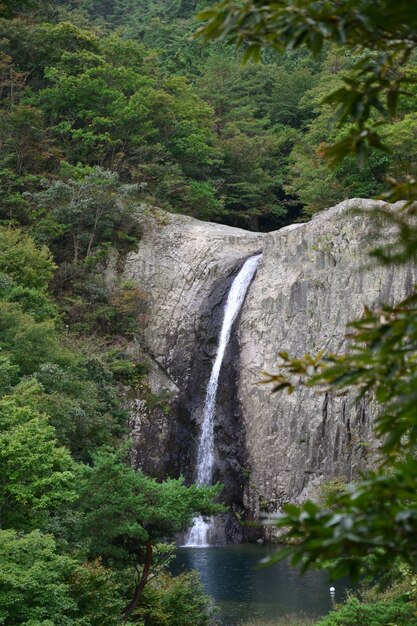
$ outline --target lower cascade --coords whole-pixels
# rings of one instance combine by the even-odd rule
[[[217,354],[213,366],[207,388],[204,405],[203,418],[197,457],[196,472],[196,483],[202,485],[211,483],[215,458],[214,441],[214,421],[216,409],[216,399],[220,372],[224,357],[230,338],[233,325],[242,307],[247,291],[256,271],[260,259],[262,255],[258,254],[247,259],[235,278],[228,293],[218,345]],[[206,521],[200,516],[195,519],[186,539],[185,546],[192,547],[204,547],[209,545],[209,535],[213,520]]]

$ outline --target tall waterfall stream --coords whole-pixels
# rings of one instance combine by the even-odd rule
[[[256,271],[261,255],[259,254],[247,259],[233,281],[226,302],[217,351],[206,392],[203,415],[203,419],[198,450],[196,469],[196,483],[202,485],[211,484],[215,456],[214,443],[214,423],[216,408],[216,401],[220,371],[230,338],[233,325],[242,307],[247,291]],[[206,547],[209,543],[209,535],[212,521],[205,521],[202,516],[195,518],[184,545],[191,547]]]

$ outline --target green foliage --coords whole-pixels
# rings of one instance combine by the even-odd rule
[[[38,237],[42,234],[46,241],[55,243],[55,249],[70,249],[72,253],[72,261],[75,265],[81,260],[89,259],[97,250],[97,246],[123,241],[123,235],[136,233],[137,227],[133,217],[133,210],[130,198],[139,191],[138,185],[121,185],[118,174],[99,167],[85,169],[82,174],[77,170],[77,178],[52,182],[46,190],[33,195],[32,199],[39,210],[40,221],[37,225],[35,231]],[[57,226],[51,230],[51,219]]]
[[[362,603],[356,598],[352,598],[345,603],[342,607],[331,613],[325,618],[317,622],[315,626],[355,626],[358,624],[365,624],[368,626],[380,626],[383,624],[393,624],[405,626],[416,626],[417,622],[416,611],[415,605],[407,602],[400,598],[389,601],[380,600],[369,604]]]
[[[79,506],[82,513],[82,531],[86,538],[89,558],[102,558],[104,563],[120,569],[132,568],[134,575],[134,587],[131,600],[122,613],[126,619],[133,615],[141,602],[144,589],[149,580],[154,562],[154,545],[158,540],[168,538],[190,526],[193,517],[198,514],[210,515],[223,511],[223,505],[213,504],[213,498],[219,494],[221,486],[185,486],[183,479],[168,479],[160,483],[128,465],[121,460],[120,453],[100,452],[94,457],[94,467],[85,467],[83,480],[80,487],[80,499]],[[168,594],[163,601],[169,605],[170,601]]]
[[[119,398],[121,390],[119,380],[126,384],[136,384],[141,376],[140,369],[125,358],[120,350],[107,355],[97,342],[87,347],[73,337],[69,339],[59,331],[57,308],[45,291],[49,277],[55,268],[46,247],[36,248],[33,240],[19,231],[8,229],[0,229],[0,238],[4,241],[2,269],[10,273],[0,273],[0,346],[2,350],[0,372],[0,388],[3,393],[9,393],[21,407],[29,407],[36,413],[47,415],[50,423],[54,426],[59,443],[69,446],[77,458],[87,459],[98,445],[109,444],[123,433],[127,413],[120,407]],[[135,308],[138,302],[136,291],[127,289],[127,295],[122,291],[120,295],[121,301],[115,300],[113,320],[117,332],[136,331],[137,314]],[[37,284],[36,288],[25,285]]]
[[[199,217],[262,230],[275,229],[298,217],[304,207],[304,215],[347,197],[382,193],[385,175],[395,176],[401,186],[396,193],[411,192],[414,169],[405,142],[395,141],[394,127],[411,138],[415,123],[413,116],[415,60],[400,58],[405,32],[385,59],[382,47],[386,36],[380,33],[374,37],[376,50],[356,46],[361,26],[355,16],[355,2],[345,0],[333,19],[341,21],[336,33],[345,31],[349,51],[338,52],[328,44],[336,34],[326,3],[319,3],[309,18],[302,3],[282,3],[278,11],[280,23],[301,29],[299,41],[293,42],[290,29],[280,41],[268,30],[267,43],[287,50],[283,58],[266,51],[259,66],[241,67],[241,57],[219,43],[203,47],[188,40],[197,24],[192,12],[206,3],[136,3],[125,0],[98,3],[82,2],[83,13],[68,0],[58,11],[45,11],[45,15],[57,21],[28,23],[20,18],[0,21],[4,53],[0,60],[1,105],[0,134],[3,150],[1,163],[7,172],[1,209],[5,220],[20,223],[32,222],[37,240],[52,243],[55,252],[71,245],[67,220],[47,211],[34,212],[21,192],[24,184],[39,190],[39,174],[46,174],[49,179],[66,178],[59,165],[63,158],[74,167],[98,166],[118,175],[122,184],[137,184],[141,200]],[[352,157],[332,171],[329,167],[329,145],[333,142],[362,156],[368,151],[371,157],[365,171],[360,171]],[[248,51],[263,43],[262,29],[266,21],[263,17],[254,29],[260,29]],[[304,38],[308,18],[318,25],[311,40]],[[309,59],[300,48],[321,48],[315,60]],[[379,17],[364,8],[369,24],[380,23]],[[343,110],[338,118],[331,96],[332,91]],[[370,97],[360,91],[361,80],[369,87]],[[253,18],[266,9],[268,3],[255,8]],[[378,153],[386,145],[396,156]],[[236,12],[251,10],[245,3]],[[383,109],[384,92],[389,100]],[[250,27],[241,35],[250,37]],[[230,9],[224,1],[221,11]]]
[[[317,56],[324,48],[327,42],[331,42],[358,55],[350,73],[343,75],[341,84],[324,98],[324,102],[335,108],[339,126],[353,124],[347,133],[322,151],[337,165],[348,155],[354,155],[359,165],[363,167],[366,157],[375,149],[388,153],[388,147],[383,141],[379,132],[381,124],[397,114],[400,101],[410,83],[415,83],[415,75],[405,69],[416,48],[416,14],[411,4],[406,1],[381,0],[377,3],[358,0],[345,0],[335,3],[325,1],[313,2],[309,0],[285,1],[277,3],[266,0],[254,4],[248,0],[238,4],[230,0],[224,0],[202,12],[200,16],[204,23],[196,33],[207,40],[224,38],[245,48],[244,59],[261,60],[261,47],[270,47],[279,51],[298,49],[304,47]],[[392,184],[391,194],[395,196],[401,188],[403,198],[404,190],[401,178]],[[416,198],[417,187],[410,179],[407,199],[412,200]]]
[[[313,617],[308,617],[303,614],[298,614],[294,615],[285,615],[281,617],[277,617],[267,622],[262,618],[262,623],[256,619],[251,619],[245,620],[242,624],[242,626],[316,626],[317,619]]]
[[[335,477],[323,483],[320,487],[320,494],[318,500],[321,506],[332,506],[332,503],[337,497],[346,493],[346,489],[347,479],[340,477]]]
[[[96,454],[94,466],[85,468],[84,478],[81,487],[81,506],[84,530],[90,539],[90,555],[94,557],[100,556],[111,562],[129,564],[140,558],[146,541],[150,539],[154,542],[159,539],[169,537],[186,528],[197,513],[212,514],[222,511],[224,507],[212,503],[212,498],[219,494],[219,487],[198,487],[194,485],[185,488],[183,479],[169,479],[161,483],[134,470],[121,459],[119,454],[103,453]]]
[[[68,580],[70,574],[74,571],[76,564],[69,556],[59,554],[53,537],[35,530],[27,534],[18,533],[14,530],[0,530],[0,621],[7,626],[33,626],[40,624],[61,624],[67,626],[84,623],[75,618],[76,604],[71,595]]]
[[[128,32],[142,30],[144,41],[159,48],[158,52],[135,41],[100,32],[92,24],[82,27],[70,22],[28,24],[20,19],[0,21],[0,34],[5,44],[3,91],[4,113],[0,131],[4,147],[3,167],[11,168],[3,212],[6,219],[33,221],[26,198],[22,198],[20,180],[44,172],[50,177],[60,175],[59,163],[63,158],[74,166],[100,166],[118,174],[124,184],[140,181],[141,198],[206,219],[224,220],[253,227],[275,227],[285,222],[287,210],[280,200],[285,194],[281,177],[277,177],[277,156],[285,162],[289,148],[277,146],[275,127],[277,123],[299,128],[310,115],[299,111],[299,100],[314,80],[310,67],[279,69],[276,59],[259,69],[254,77],[240,66],[240,59],[211,50],[204,53],[196,43],[190,51],[187,36],[195,25],[189,6],[185,20],[180,9],[173,25],[170,7],[160,7],[152,25],[143,23],[143,6],[140,7],[140,28],[136,19],[137,6],[119,16],[130,20]],[[49,233],[43,241],[59,239],[62,223],[41,212],[34,224],[37,239],[42,240],[42,232]],[[110,14],[115,7],[106,5],[103,15],[114,25],[120,21]],[[86,6],[94,16],[102,12],[94,6]],[[285,96],[284,109],[277,106],[277,98],[281,99]],[[77,21],[75,12],[67,11],[67,18]],[[249,173],[252,178],[249,186],[244,182]],[[227,140],[220,131],[227,126]],[[11,87],[9,72],[15,77]],[[271,93],[265,98],[263,87]]]
[[[205,593],[202,585],[196,572],[189,572],[173,577],[166,573],[161,574],[148,584],[144,592],[140,610],[138,612],[138,617],[143,618],[146,624],[150,626],[188,626],[192,624],[196,626],[211,626],[213,622],[214,611],[211,600]]]
[[[35,288],[23,286],[14,280],[7,274],[0,273],[0,299],[9,302],[14,302],[18,304],[23,311],[30,314],[36,322],[58,318],[58,309],[45,292]]]
[[[50,320],[36,322],[31,315],[22,311],[18,304],[9,302],[0,302],[0,349],[9,353],[13,363],[17,365],[21,374],[32,374],[44,362],[56,359],[60,362],[65,361],[65,352],[61,354],[57,336],[55,332],[54,323]]]
[[[0,16],[10,17],[17,13],[17,12],[36,8],[39,4],[39,0],[2,0],[0,4]]]
[[[163,572],[170,550],[157,545],[188,525],[194,513],[215,513],[223,508],[211,502],[219,488],[186,488],[181,480],[153,481],[124,463],[112,450],[121,446],[127,425],[126,399],[133,390],[149,404],[149,410],[167,410],[164,398],[151,395],[144,380],[146,364],[127,356],[126,341],[139,339],[146,312],[146,295],[130,283],[116,280],[111,287],[104,270],[111,259],[117,272],[125,254],[138,245],[140,222],[145,203],[160,203],[172,210],[185,210],[202,218],[221,219],[225,205],[217,169],[225,158],[216,136],[213,110],[190,79],[161,66],[160,59],[170,56],[126,37],[125,15],[130,14],[129,32],[151,36],[140,29],[143,10],[129,2],[78,3],[32,3],[0,3],[0,223],[0,464],[2,468],[0,484],[1,563],[0,568],[0,621],[6,625],[70,624],[88,626],[125,623],[135,613],[135,623],[174,624],[209,624],[211,607],[194,575],[172,578]],[[148,12],[161,21],[194,11],[193,2],[159,7],[149,1]],[[102,18],[110,16],[125,30],[114,33]],[[153,585],[152,603],[142,598],[150,578]],[[184,50],[188,47],[177,22],[173,29]],[[102,21],[90,22],[87,10]]]
[[[38,183],[38,177],[33,175],[17,175],[13,169],[2,167],[0,170],[0,217],[2,224],[9,225],[23,224],[28,222],[29,203],[22,193],[32,190]]]
[[[49,318],[56,318],[58,315],[58,311],[56,307],[45,294],[36,289],[25,287],[21,285],[16,285],[7,293],[6,298],[8,301],[18,303],[24,312],[30,313],[36,322],[44,321]]]
[[[140,337],[146,314],[147,295],[141,290],[132,285],[122,283],[109,289],[106,285],[102,275],[90,273],[87,278],[84,274],[74,282],[70,293],[61,295],[61,305],[67,321],[72,330],[85,333],[100,334],[107,338],[122,336],[126,338]]]
[[[110,453],[98,455],[96,466],[76,465],[70,453],[79,460],[88,461],[98,445],[119,443],[127,413],[121,407],[121,385],[137,385],[146,370],[124,358],[121,349],[106,351],[96,342],[67,337],[59,328],[57,309],[46,293],[47,285],[55,266],[46,247],[37,248],[29,236],[17,230],[0,229],[4,243],[0,279],[0,390],[4,395],[0,402],[0,464],[2,468],[0,484],[0,528],[0,539],[3,560],[0,568],[0,618],[6,624],[60,623],[98,626],[105,622],[116,625],[136,609],[152,565],[153,542],[161,536],[168,537],[189,523],[194,512],[216,512],[223,508],[210,502],[219,488],[185,488],[182,481],[172,479],[160,484],[138,472]],[[208,619],[207,599],[195,583],[181,578],[159,589],[160,614],[172,615],[182,601],[189,597],[190,607],[183,612],[203,625]],[[135,333],[138,305],[144,296],[126,282],[113,295],[114,314],[112,320],[118,332]],[[84,179],[85,168],[70,172]],[[33,259],[32,267],[26,268],[24,259]],[[191,607],[190,596],[195,590],[197,598]],[[136,590],[132,601],[127,605],[131,589]],[[40,530],[53,532],[55,536],[41,534]],[[118,494],[113,491],[116,485],[121,486]],[[40,268],[35,278],[32,268]]]
[[[83,563],[73,570],[69,579],[72,596],[76,599],[78,611],[82,618],[90,626],[117,626],[122,623],[121,614],[124,605],[123,592],[120,581],[118,581],[114,571],[103,566],[99,559]]]
[[[0,120],[0,137],[2,141],[4,151],[3,164],[14,168],[18,176],[22,176],[27,172],[34,174],[44,171],[48,171],[55,166],[59,155],[52,145],[50,137],[45,127],[43,111],[30,105],[24,104],[16,104],[9,110],[1,111]]]
[[[12,364],[9,358],[1,354],[0,359],[0,393],[3,394],[7,392],[12,388],[13,384],[17,382],[19,369],[18,366]]]
[[[14,229],[0,228],[0,271],[8,275],[25,287],[38,289],[42,291],[46,290],[56,268],[50,252],[46,246],[38,248],[30,237],[18,229]]]
[[[111,451],[95,454],[100,446],[119,446],[127,419],[121,396],[136,386],[151,408],[162,401],[145,391],[145,366],[124,356],[125,339],[139,339],[148,296],[127,283],[109,289],[103,274],[111,246],[122,255],[138,244],[143,205],[153,204],[199,217],[255,229],[271,230],[352,195],[382,194],[386,175],[395,179],[386,199],[414,198],[416,169],[413,156],[416,123],[415,17],[411,3],[382,0],[378,3],[354,0],[241,3],[177,0],[171,3],[125,0],[63,0],[30,13],[30,2],[0,2],[0,187],[0,250],[0,383],[4,428],[4,522],[20,531],[46,527],[56,536],[9,535],[7,553],[26,542],[27,563],[17,573],[13,610],[7,590],[0,589],[0,600],[9,612],[5,623],[115,624],[126,618],[152,625],[208,624],[209,606],[193,575],[172,579],[158,569],[155,544],[186,526],[194,513],[218,511],[211,501],[218,491],[186,488],[180,479],[159,483],[133,470]],[[278,388],[293,389],[296,376],[332,392],[356,385],[361,393],[375,393],[384,407],[377,422],[385,454],[382,465],[354,486],[329,488],[324,495],[325,511],[313,503],[287,509],[281,524],[290,524],[296,544],[287,547],[304,566],[337,557],[336,573],[367,568],[382,569],[392,553],[415,558],[416,507],[414,325],[414,300],[367,315],[355,328],[353,353],[343,358],[326,355],[294,360],[283,354],[286,368],[271,379]],[[412,620],[410,603],[399,595],[376,602],[352,601],[343,608],[345,623]],[[385,262],[408,260],[417,250],[413,205],[397,211],[380,210],[379,215],[399,231],[401,245],[380,247],[375,253]],[[188,38],[196,27],[195,8],[206,9],[203,35],[230,37],[243,45],[238,54],[219,42],[203,47]],[[76,460],[94,465],[80,467],[78,485],[69,451]],[[241,59],[259,55],[262,64],[242,67]],[[285,54],[258,51],[263,43]],[[39,613],[21,615],[25,603]],[[37,576],[51,582],[41,590]],[[47,292],[51,281],[57,303]],[[309,59],[303,47],[317,54]],[[31,566],[36,550],[39,564]],[[77,506],[70,502],[78,490]]]
[[[185,191],[185,195],[184,200],[189,211],[192,215],[200,219],[211,220],[219,220],[225,213],[223,199],[217,199],[213,184],[207,181],[197,181],[189,180],[188,187]],[[179,205],[179,210],[182,210]]]
[[[57,446],[54,429],[49,425],[46,416],[35,412],[28,407],[20,407],[13,400],[1,400],[0,405],[0,421],[1,425],[0,448],[0,457],[2,470],[0,486],[0,508],[1,514],[0,523],[2,527],[10,527],[16,523],[20,526],[40,511],[51,510],[75,499],[75,468],[68,451]]]
[[[119,391],[106,365],[98,364],[104,375],[101,380],[97,380],[90,368],[96,359],[93,358],[89,361],[80,362],[73,370],[64,369],[53,363],[45,363],[40,366],[33,379],[25,379],[14,388],[13,395],[19,403],[25,403],[35,410],[47,413],[50,421],[56,430],[59,442],[69,447],[75,458],[85,461],[90,459],[95,449],[101,445],[115,443],[124,431],[127,415],[117,403]]]

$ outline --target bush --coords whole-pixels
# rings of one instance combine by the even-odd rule
[[[211,599],[205,593],[197,572],[185,573],[175,577],[165,573],[159,575],[146,587],[137,616],[142,618],[147,626],[205,626],[219,623],[215,619],[216,610],[213,606]]]
[[[56,268],[49,249],[45,246],[38,248],[35,244],[32,238],[28,236],[18,229],[4,228],[0,228],[0,272],[3,272],[11,277],[19,283],[26,287],[39,289],[45,292]]]
[[[380,600],[369,604],[361,603],[358,598],[353,597],[338,609],[317,623],[317,626],[390,626],[395,624],[395,626],[417,626],[416,606],[405,599],[398,598],[391,600]]]
[[[49,319],[53,319],[58,317],[58,309],[45,294],[37,289],[17,285],[11,289],[6,299],[11,302],[15,302],[19,304],[23,311],[32,315],[35,321],[39,322]]]

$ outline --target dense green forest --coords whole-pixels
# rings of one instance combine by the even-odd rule
[[[383,190],[386,177],[413,172],[409,162],[417,132],[417,89],[412,85],[401,101],[397,117],[382,126],[381,132],[392,152],[374,152],[362,170],[349,157],[332,170],[322,147],[347,132],[337,127],[333,106],[322,101],[329,92],[337,88],[358,58],[329,45],[313,59],[305,50],[279,54],[264,50],[260,64],[242,64],[244,50],[191,39],[197,24],[195,12],[212,3],[202,0],[66,0],[47,2],[5,0],[0,3],[0,441],[0,623],[9,626],[69,625],[96,626],[127,623],[155,626],[202,625],[211,623],[212,606],[193,573],[173,578],[165,568],[173,551],[164,541],[188,525],[194,514],[215,512],[217,488],[186,488],[180,478],[158,482],[129,466],[127,399],[139,393],[147,400],[146,362],[127,354],[126,341],[139,340],[146,295],[120,279],[116,289],[106,290],[102,269],[111,250],[117,250],[120,258],[140,242],[140,215],[152,206],[249,229],[269,231],[300,219],[350,196],[374,197]],[[406,71],[415,76],[417,65],[412,58]]]
[[[402,101],[399,116],[382,130],[393,152],[389,155],[376,152],[362,171],[349,158],[333,170],[329,168],[320,147],[341,133],[336,124],[333,106],[322,102],[325,96],[341,84],[342,78],[356,60],[355,55],[329,46],[315,58],[303,51],[280,55],[272,51],[263,52],[262,63],[242,65],[243,52],[217,43],[204,44],[191,38],[198,24],[193,12],[204,7],[204,2],[111,1],[69,0],[42,4],[43,9],[1,19],[1,90],[2,117],[0,130],[2,179],[1,220],[9,224],[24,224],[35,230],[36,238],[60,250],[70,237],[70,215],[53,214],[43,204],[43,196],[22,196],[22,192],[71,194],[55,184],[58,180],[72,186],[99,167],[114,174],[114,181],[135,186],[136,200],[191,215],[257,230],[272,230],[351,196],[373,197],[382,191],[385,177],[407,168],[415,121],[415,88]],[[107,242],[111,218],[109,210],[99,237]],[[124,223],[119,238],[129,239],[129,225]],[[408,72],[415,73],[415,65],[411,62]]]

